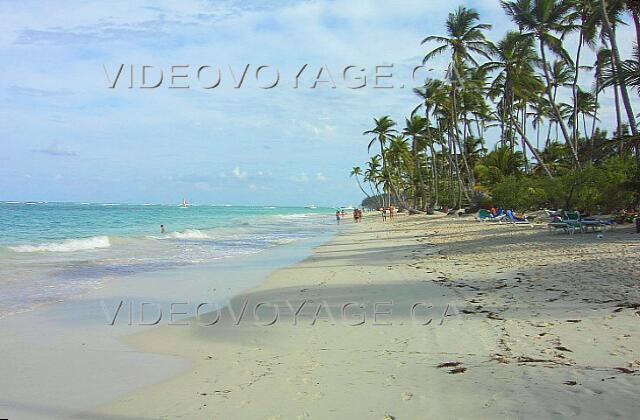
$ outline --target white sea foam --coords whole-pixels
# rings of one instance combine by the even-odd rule
[[[22,245],[7,247],[15,252],[22,253],[45,252],[75,252],[85,250],[97,249],[110,247],[110,239],[106,236],[97,236],[95,237],[82,238],[74,239],[70,239],[59,242],[52,242],[35,245]]]
[[[204,232],[194,229],[188,229],[181,232],[173,232],[168,235],[171,237],[177,239],[212,239],[212,236]]]
[[[298,238],[277,238],[279,239],[275,239],[269,240],[270,243],[274,245],[284,245],[292,243],[298,240]]]
[[[295,214],[275,215],[275,216],[281,219],[289,220],[296,219],[305,219],[317,215],[313,213],[297,213],[299,214]]]

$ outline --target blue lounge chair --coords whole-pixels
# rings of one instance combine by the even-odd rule
[[[526,215],[524,218],[520,218],[515,216],[512,210],[507,210],[506,213],[506,221],[510,223],[521,224],[529,224],[531,223],[527,220]]]
[[[504,214],[503,209],[499,209],[494,216],[493,214],[492,216],[491,212],[485,209],[481,209],[478,213],[477,220],[482,221],[501,221],[506,215]]]

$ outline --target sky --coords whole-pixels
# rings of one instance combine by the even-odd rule
[[[329,206],[358,204],[363,198],[349,170],[368,161],[366,130],[372,127],[373,118],[389,114],[401,125],[419,101],[412,93],[412,70],[432,46],[419,45],[424,36],[443,33],[447,14],[460,5],[478,9],[482,21],[495,25],[488,37],[495,41],[513,27],[496,0],[452,1],[405,0],[394,2],[379,0],[257,0],[107,1],[16,1],[0,0],[0,167],[0,200],[92,202],[179,203],[185,196],[191,203],[208,204]],[[440,57],[418,72],[418,77],[443,77],[447,57]],[[603,126],[614,126],[609,92],[603,96]],[[619,40],[625,56],[630,51],[631,28],[621,28]],[[162,70],[162,83],[156,88],[141,88],[142,66],[146,66],[146,86],[156,85]],[[368,77],[365,88],[352,89],[362,83],[359,75]],[[342,72],[349,66],[357,66],[344,77]],[[267,90],[274,80],[279,72],[278,85]],[[393,78],[374,77],[392,72]]]

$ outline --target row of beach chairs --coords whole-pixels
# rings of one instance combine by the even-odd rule
[[[569,234],[574,234],[576,231],[584,233],[590,230],[594,231],[598,230],[602,232],[608,228],[613,229],[615,225],[615,221],[595,218],[583,218],[578,211],[564,211],[550,214],[551,220],[548,224],[549,229],[554,230],[560,230]]]
[[[608,228],[612,229],[615,225],[615,221],[595,218],[583,218],[578,211],[566,211],[554,212],[545,210],[550,220],[547,226],[551,230],[559,230],[569,234],[573,234],[577,231],[580,232],[597,231],[595,230],[603,231]],[[527,216],[519,217],[511,210],[498,209],[495,215],[488,210],[483,209],[478,212],[477,220],[485,222],[493,222],[517,224],[532,224]]]
[[[495,215],[490,212],[489,210],[481,209],[478,213],[477,219],[481,221],[489,221],[506,223],[521,224],[530,224],[530,222],[526,216],[522,217],[517,216],[512,210],[508,210],[498,209]]]

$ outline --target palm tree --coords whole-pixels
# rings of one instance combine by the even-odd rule
[[[373,129],[365,131],[362,135],[368,135],[372,134],[376,136],[369,142],[368,147],[369,152],[376,140],[379,144],[380,150],[380,155],[382,158],[382,172],[386,182],[390,184],[388,187],[393,188],[391,184],[390,178],[387,167],[387,163],[385,157],[385,146],[393,134],[397,132],[393,127],[397,124],[388,116],[383,116],[378,119],[374,119],[375,126]],[[388,200],[387,205],[390,204],[390,200]]]
[[[597,29],[601,24],[601,15],[599,12],[599,7],[596,0],[573,0],[572,6],[572,12],[568,15],[567,20],[573,22],[577,22],[576,26],[579,30],[579,39],[576,53],[574,79],[572,85],[573,107],[577,107],[579,89],[578,84],[579,79],[581,54],[583,45],[588,44],[593,50],[596,45]],[[573,111],[573,120],[572,118],[574,144],[578,142],[578,113]]]
[[[614,70],[610,67],[604,69],[603,76],[603,82],[602,87],[610,87],[622,82],[628,87],[636,88],[639,96],[640,94],[640,51],[636,46],[634,53],[635,58],[626,60],[622,62],[618,70],[614,72]]]
[[[434,41],[443,44],[427,54],[423,60],[423,64],[435,57],[442,54],[450,49],[452,57],[452,65],[456,67],[460,66],[464,62],[469,61],[478,66],[478,64],[472,53],[478,54],[488,58],[491,50],[490,45],[485,38],[482,31],[490,29],[492,25],[484,24],[478,24],[479,16],[478,11],[460,6],[455,13],[450,13],[446,22],[447,36],[429,36],[424,39],[421,44]]]
[[[623,64],[621,60],[616,37],[615,28],[612,23],[607,6],[607,2],[604,0],[599,0],[602,14],[603,27],[611,47],[612,55],[612,61],[614,65],[614,72],[617,73],[623,69]],[[616,77],[620,87],[620,91],[622,99],[627,115],[631,131],[634,137],[638,135],[638,131],[635,118],[628,94],[625,80],[621,78],[616,73]]]
[[[360,181],[359,176],[363,176],[363,172],[361,168],[358,166],[356,166],[352,168],[350,175],[351,176],[356,178],[357,184],[359,188],[367,198],[371,198],[371,197],[363,188]]]
[[[532,65],[538,61],[538,57],[533,48],[533,39],[525,38],[516,32],[510,31],[496,45],[492,59],[481,66],[487,71],[498,71],[489,91],[494,98],[500,95],[501,127],[501,144],[512,143],[513,138],[504,126],[507,122],[506,113],[512,111],[515,97],[519,95],[521,86],[534,84],[535,76]]]
[[[640,48],[640,0],[627,0],[626,5],[628,9],[632,16],[632,19],[634,23],[636,35],[636,48]],[[640,64],[640,54],[636,57],[639,64]]]
[[[406,200],[406,192],[412,186],[410,173],[411,171],[411,153],[408,146],[407,139],[404,135],[399,134],[392,137],[389,141],[389,145],[386,151],[385,159],[390,163],[395,170],[390,176],[389,183],[392,193],[399,204],[413,213],[418,212],[415,208],[409,205]]]
[[[522,153],[518,151],[512,151],[510,147],[502,146],[496,146],[493,151],[487,154],[479,163],[476,168],[483,177],[491,183],[499,182],[502,178],[512,175],[521,174],[524,164],[524,158]]]
[[[552,93],[552,84],[546,50],[547,48],[568,63],[573,66],[571,58],[563,46],[561,39],[554,34],[564,33],[573,27],[565,21],[571,9],[571,2],[566,0],[521,0],[509,1],[501,0],[502,7],[505,11],[523,31],[529,31],[522,35],[533,37],[538,40],[541,63],[546,84],[547,95],[552,109],[555,114],[563,134],[566,143],[570,145],[574,156],[575,163],[579,166],[579,159],[577,153],[577,147],[573,144],[571,135],[561,115]]]
[[[373,155],[367,163],[367,168],[364,173],[364,180],[368,182],[373,195],[375,196],[378,203],[380,207],[384,207],[384,197],[379,190],[379,185],[384,184],[384,177],[380,170],[380,161],[381,157],[378,155]]]
[[[598,106],[595,97],[592,93],[584,91],[579,88],[577,92],[576,98],[577,98],[575,107],[572,108],[572,113],[571,122],[578,121],[580,115],[582,115],[582,120],[585,138],[587,137],[586,116],[593,117],[595,116],[595,112]],[[579,128],[577,131],[574,126],[574,130],[579,134]]]
[[[414,184],[414,207],[418,209],[418,200],[420,193],[422,194],[423,208],[428,209],[427,190],[425,186],[420,165],[420,151],[425,136],[428,123],[427,119],[418,115],[414,115],[409,119],[405,119],[405,126],[403,133],[411,139],[412,143],[411,149],[412,153]]]
[[[492,44],[486,40],[483,31],[490,29],[491,25],[479,23],[479,15],[477,11],[460,6],[455,12],[449,14],[446,23],[447,36],[429,36],[422,40],[422,44],[429,42],[437,42],[442,44],[425,55],[423,64],[450,49],[451,53],[451,62],[449,66],[448,73],[451,84],[451,102],[452,130],[457,146],[460,150],[469,179],[470,184],[474,184],[473,173],[469,167],[466,154],[459,136],[458,119],[457,84],[462,81],[462,77],[465,72],[464,63],[472,63],[475,67],[479,65],[474,56],[476,54],[490,59],[490,54],[493,48]]]

